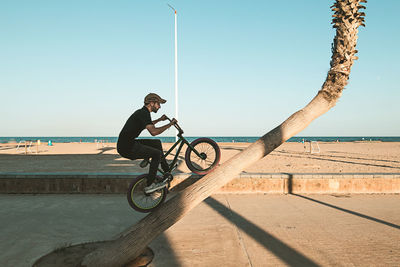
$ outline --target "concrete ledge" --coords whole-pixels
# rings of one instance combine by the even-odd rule
[[[339,194],[358,193],[400,193],[400,173],[291,173],[242,173],[220,189],[218,193],[271,193],[284,194],[291,193],[328,194],[335,193]],[[131,180],[139,175],[138,173],[0,173],[0,193],[33,193],[37,194],[48,193],[126,193],[128,187]],[[174,180],[172,184],[176,191],[201,178],[201,176],[188,173],[179,173],[174,175]]]

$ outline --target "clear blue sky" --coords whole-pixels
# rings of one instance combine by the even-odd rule
[[[166,1],[136,1],[132,0],[98,1],[68,1],[38,0],[12,1],[0,0],[0,136],[116,136],[131,113],[142,106],[144,96],[149,92],[155,92],[169,100],[152,119],[164,114],[174,117],[174,16]],[[182,1],[169,1],[178,11],[179,119],[188,136],[260,136],[278,125],[294,112],[303,107],[314,97],[325,79],[329,66],[334,31],[331,26],[331,1],[314,0],[302,1]],[[367,2],[366,28],[361,28],[358,41],[359,58],[353,66],[350,81],[336,107],[315,121],[299,135],[330,136],[400,136],[400,85],[399,21],[400,0],[376,0]],[[163,136],[173,136],[175,131],[169,130]]]

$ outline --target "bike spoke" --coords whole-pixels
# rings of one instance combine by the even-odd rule
[[[199,139],[192,142],[193,149],[188,149],[186,153],[186,162],[190,170],[198,174],[206,174],[216,167],[219,161],[220,157],[219,149],[217,144],[208,138],[204,138],[204,140]]]
[[[135,189],[131,196],[133,202],[139,207],[143,209],[150,209],[157,205],[160,201],[162,199],[163,193],[157,191],[151,194],[152,195],[147,195],[144,193],[145,181],[146,180],[141,180]]]
[[[198,156],[193,151],[193,156],[192,160],[197,166],[203,170],[210,168],[214,163],[216,159],[216,154],[215,150],[211,144],[207,143],[200,143],[195,146],[196,151],[200,154],[204,154],[203,153],[208,157],[205,159],[203,159]]]

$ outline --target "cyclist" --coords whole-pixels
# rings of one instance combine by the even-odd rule
[[[166,101],[158,95],[154,93],[149,93],[144,100],[144,106],[140,109],[136,110],[128,119],[120,133],[117,144],[117,151],[121,156],[132,160],[137,159],[145,159],[141,164],[147,165],[147,160],[151,158],[149,172],[147,178],[147,185],[145,188],[145,193],[150,193],[164,187],[165,183],[155,180],[158,167],[160,163],[163,170],[167,172],[169,168],[167,163],[163,155],[162,145],[160,139],[136,139],[144,129],[147,129],[152,136],[156,136],[162,133],[177,122],[174,118],[170,123],[160,127],[154,127],[158,122],[167,120],[166,115],[161,116],[159,119],[152,121],[150,114],[152,112],[156,113]]]

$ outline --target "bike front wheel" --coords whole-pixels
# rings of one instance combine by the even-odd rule
[[[200,138],[195,140],[191,143],[191,147],[189,146],[186,151],[185,158],[186,163],[189,169],[193,172],[197,174],[203,175],[208,173],[212,171],[218,164],[220,160],[220,150],[218,144],[211,139],[207,138]],[[191,149],[193,146],[194,150]]]
[[[162,204],[165,199],[167,194],[167,190],[165,187],[150,194],[145,194],[144,189],[147,185],[147,174],[143,174],[133,179],[130,184],[127,194],[127,199],[129,204],[134,210],[145,213],[151,212],[158,208]],[[159,177],[155,178],[159,180]]]

